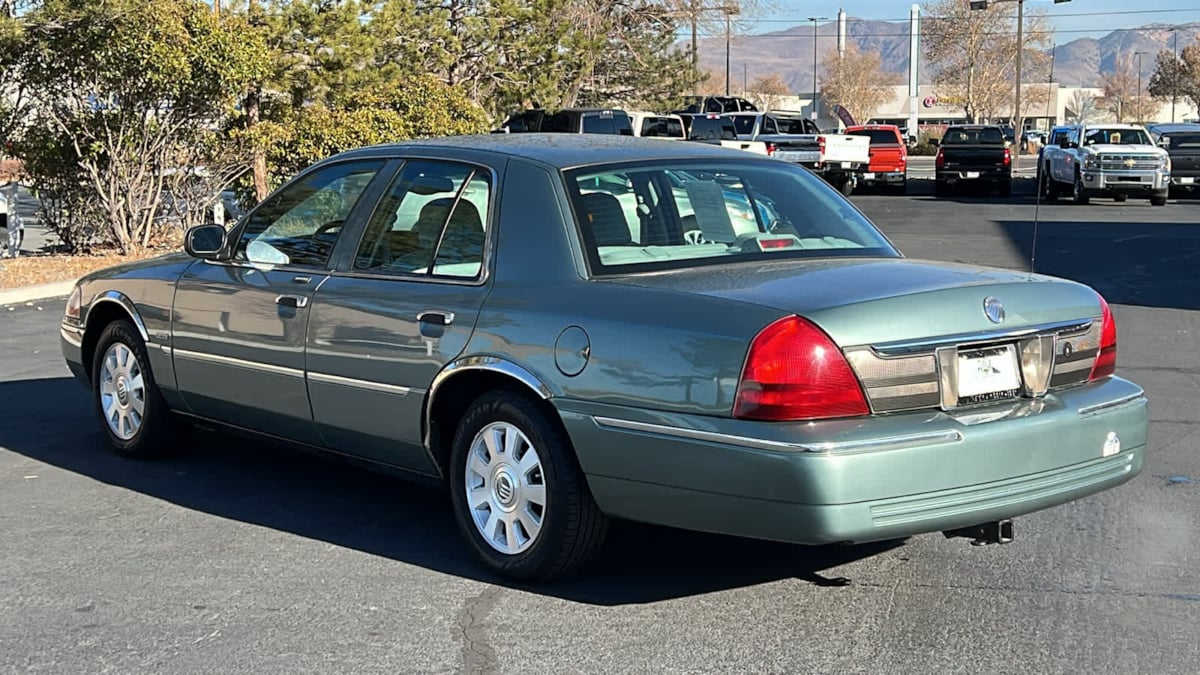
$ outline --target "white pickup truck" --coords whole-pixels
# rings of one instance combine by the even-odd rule
[[[1056,128],[1055,135],[1061,142],[1057,145],[1047,145],[1042,152],[1039,167],[1039,180],[1045,199],[1054,200],[1063,192],[1070,194],[1075,203],[1086,204],[1091,197],[1106,196],[1125,202],[1130,196],[1148,198],[1152,205],[1161,206],[1167,203],[1171,174],[1171,162],[1167,151],[1157,146],[1148,132],[1140,125],[1112,123],[1078,125]]]
[[[856,173],[860,166],[870,163],[870,138],[863,136],[821,133],[814,122],[795,113],[765,112],[739,112],[724,115],[733,120],[738,139],[745,139],[766,144],[767,153],[778,159],[802,165],[817,173],[848,197],[856,186]]]

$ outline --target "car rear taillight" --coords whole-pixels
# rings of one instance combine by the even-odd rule
[[[1004,154],[1003,165],[1006,166],[1010,166],[1012,161],[1010,149],[1006,147],[1004,150]]]
[[[824,136],[818,136],[818,146],[820,154],[824,155],[826,151],[826,140]]]
[[[766,142],[766,152],[768,156],[774,156],[777,149],[777,145],[772,142]]]
[[[944,152],[943,148],[939,147],[935,157],[935,168],[939,169],[943,168],[945,159],[944,158]]]
[[[1117,331],[1115,322],[1109,306],[1102,295],[1099,299],[1102,307],[1102,318],[1100,342],[1100,348],[1089,376],[1089,381],[1095,381],[1113,375],[1115,371],[1117,355]]]
[[[867,415],[869,409],[861,387],[842,352],[829,336],[813,323],[794,315],[776,321],[761,330],[752,342],[738,387],[733,408],[733,416],[740,418],[776,421],[810,420]]]

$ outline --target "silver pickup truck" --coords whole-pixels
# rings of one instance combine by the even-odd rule
[[[1153,205],[1166,205],[1170,182],[1171,162],[1167,151],[1155,145],[1149,133],[1141,125],[1112,123],[1094,125],[1077,125],[1058,129],[1066,132],[1065,136],[1055,133],[1061,143],[1045,147],[1038,167],[1040,184],[1046,200],[1054,200],[1065,191],[1071,194],[1075,203],[1086,204],[1093,195],[1111,197],[1116,201],[1125,201],[1131,196],[1148,198]]]

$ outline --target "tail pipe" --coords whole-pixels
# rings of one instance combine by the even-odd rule
[[[1007,544],[1014,540],[1013,520],[1009,519],[979,524],[967,527],[943,531],[943,535],[947,538],[963,537],[972,539],[971,544],[977,546],[992,544]]]

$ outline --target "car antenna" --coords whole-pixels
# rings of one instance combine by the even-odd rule
[[[1043,182],[1050,180],[1049,176],[1044,174],[1040,155],[1036,169],[1035,204],[1029,274],[1029,279],[1032,280],[1032,276],[1035,272],[1037,239],[1041,198],[1043,193]],[[1051,57],[1047,87],[1046,118],[1050,118],[1051,101],[1054,97],[1053,84],[1053,79],[1056,45],[1052,42]],[[1049,136],[1044,140],[1049,141],[1053,139],[1053,127],[1052,125]],[[1020,145],[1018,140],[1017,152],[1020,153]],[[1046,144],[1042,144],[1043,151]]]

